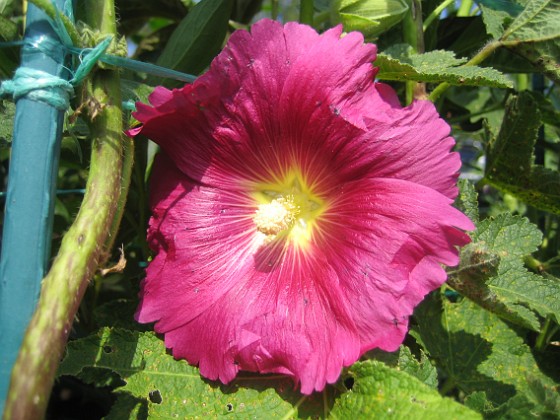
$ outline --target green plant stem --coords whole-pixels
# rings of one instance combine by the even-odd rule
[[[483,49],[467,62],[463,66],[473,66],[479,64],[487,58],[497,49],[503,46],[511,46],[516,42],[507,42],[494,40],[486,45]],[[447,82],[443,82],[438,85],[431,93],[428,98],[430,100],[433,102],[437,100],[451,85],[451,84]]]
[[[416,25],[414,17],[414,4],[412,0],[410,0],[409,3],[410,7],[403,20],[403,37],[404,41],[412,47],[413,53],[417,53],[416,44],[417,46],[417,38]],[[413,93],[416,82],[412,81],[407,81],[405,84],[405,104],[407,105],[411,103],[413,99]]]
[[[107,259],[108,251],[104,245],[112,242],[109,237],[115,229],[115,216],[119,217],[119,203],[123,203],[122,195],[128,184],[127,173],[122,164],[131,158],[126,155],[131,151],[123,134],[119,76],[117,71],[99,70],[94,75],[91,83],[93,96],[98,103],[98,115],[91,124],[92,150],[90,170],[83,202],[75,221],[63,239],[59,252],[48,274],[43,280],[38,306],[26,333],[21,350],[12,373],[10,390],[4,415],[6,419],[31,420],[43,418],[54,379],[74,318],[88,284],[98,267]],[[113,0],[105,0],[98,2],[89,2],[91,22],[104,33],[115,35],[116,30]]]
[[[551,314],[547,317],[544,325],[536,340],[535,347],[536,351],[544,351],[548,345],[550,341],[552,336],[555,334],[558,329],[558,325],[553,322]]]
[[[278,18],[279,12],[279,0],[272,0],[271,3],[271,17],[274,21],[275,20]]]
[[[520,73],[522,74],[517,74],[515,78],[516,80],[516,85],[517,91],[520,91],[529,89],[529,75],[524,73]]]
[[[441,4],[434,9],[426,19],[424,22],[423,26],[423,30],[426,31],[426,30],[433,21],[449,6],[455,2],[455,0],[444,0]]]
[[[45,12],[52,20],[56,22],[58,18],[60,18],[74,46],[79,47],[81,46],[80,36],[78,32],[69,18],[59,11],[56,8],[53,3],[49,0],[27,0],[31,3]]]
[[[470,16],[470,13],[473,5],[473,1],[471,0],[462,0],[458,11],[457,14],[458,17],[466,17]]]
[[[414,53],[421,54],[425,52],[422,17],[421,0],[411,0],[410,4],[411,6],[404,19],[403,26],[403,33],[404,39],[410,46],[411,44]],[[420,83],[413,81],[406,81],[406,104],[410,104],[413,99],[424,98],[425,96],[425,83]]]
[[[300,23],[309,24],[307,25],[313,26],[313,19],[314,9],[313,0],[300,0]]]
[[[532,270],[536,272],[540,272],[544,271],[544,264],[540,261],[535,258],[531,255],[529,255],[524,257],[524,262],[525,266]]]
[[[447,122],[451,124],[459,122],[468,120],[475,117],[491,112],[498,110],[500,110],[504,108],[504,104],[503,103],[499,103],[495,105],[484,109],[483,109],[479,111],[466,114],[457,117],[446,119]]]

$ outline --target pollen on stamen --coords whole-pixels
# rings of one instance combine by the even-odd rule
[[[260,204],[253,219],[258,231],[259,231],[266,235],[276,235],[282,231],[289,229],[295,224],[296,218],[300,211],[299,206],[296,205],[292,196],[288,196],[286,197],[280,197],[273,200],[269,203],[264,204]]]

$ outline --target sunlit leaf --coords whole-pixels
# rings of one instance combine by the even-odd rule
[[[15,106],[13,103],[6,101],[0,101],[0,148],[4,147],[8,147],[11,143],[13,135],[13,128],[15,112]]]
[[[448,381],[467,394],[477,391],[484,391],[494,406],[502,404],[515,395],[530,392],[529,378],[537,378],[547,386],[554,386],[553,381],[541,371],[529,347],[515,329],[495,315],[467,300],[455,304],[436,295],[422,303],[415,313],[418,324],[418,331],[426,348],[433,360],[437,360],[440,368],[444,371]]]
[[[384,362],[387,365],[407,373],[433,388],[437,388],[438,384],[437,371],[435,367],[430,362],[425,353],[421,352],[421,359],[417,360],[407,346],[402,345],[398,351],[389,353],[378,350],[370,351],[367,355],[369,358]]]
[[[478,200],[477,202],[478,195],[474,187],[474,185],[467,180],[463,179],[458,181],[459,190],[459,194],[456,200],[456,206],[468,216],[473,222],[477,222],[479,217],[478,212]]]
[[[495,39],[500,39],[504,33],[505,27],[514,19],[511,15],[505,11],[501,10],[495,10],[491,8],[481,5],[481,8],[483,21],[486,27],[487,33]]]
[[[410,46],[399,44],[388,49],[379,54],[374,64],[380,68],[377,78],[383,80],[405,81],[410,80],[435,83],[446,82],[457,85],[467,85],[501,87],[512,87],[511,81],[495,69],[472,66],[462,66],[467,59],[456,58],[452,52],[439,50],[429,52],[422,54],[413,54]]]
[[[540,330],[540,323],[536,314],[543,317],[552,316],[556,319],[560,320],[560,302],[557,297],[560,293],[560,282],[550,276],[546,277],[529,272],[523,265],[523,257],[535,251],[542,238],[540,231],[525,218],[503,214],[494,219],[487,219],[479,223],[478,228],[472,235],[473,243],[461,250],[461,265],[456,269],[452,269],[449,274],[449,284],[458,291],[486,309],[510,321],[531,329]]]
[[[116,391],[122,398],[121,404],[125,407],[131,405],[141,411],[145,405],[149,414],[155,418],[187,418],[194,417],[207,418],[231,414],[244,418],[259,417],[263,412],[272,417],[297,416],[305,417],[320,415],[326,411],[331,403],[335,392],[332,388],[309,397],[300,395],[292,381],[284,376],[242,374],[234,381],[228,385],[205,380],[199,374],[197,368],[191,366],[183,360],[178,361],[168,354],[162,341],[152,333],[145,333],[116,329],[104,328],[95,335],[69,343],[68,353],[61,366],[59,373],[81,376],[85,368],[101,368],[116,372],[127,383]]]
[[[511,11],[496,11],[486,7],[481,8],[488,33],[496,39],[507,42],[507,48],[531,62],[536,71],[541,71],[553,80],[560,82],[560,68],[557,63],[560,55],[560,15],[560,2],[556,0],[531,0],[526,5],[524,9],[515,19]]]
[[[560,37],[560,25],[557,24],[560,20],[560,2],[557,0],[530,0],[525,8],[509,26],[501,38],[503,40],[520,40],[526,42],[539,42],[557,39]]]
[[[335,402],[331,417],[337,419],[349,419],[356,418],[373,419],[377,418],[416,419],[436,420],[453,418],[470,419],[482,418],[476,413],[448,398],[442,398],[438,391],[426,385],[407,373],[392,369],[380,362],[374,361],[366,361],[354,364],[348,371],[348,377],[353,379],[353,385],[351,391],[344,394]]]

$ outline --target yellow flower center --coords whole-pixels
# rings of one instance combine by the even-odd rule
[[[314,192],[315,188],[307,184],[299,171],[290,171],[283,179],[270,183],[253,186],[255,192],[253,196],[258,205],[253,218],[257,231],[265,235],[265,243],[279,237],[285,236],[298,247],[305,247],[313,236],[319,218],[326,208],[325,200]]]

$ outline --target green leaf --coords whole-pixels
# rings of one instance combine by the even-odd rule
[[[15,112],[15,106],[13,103],[5,101],[0,101],[0,149],[11,145],[13,134],[13,127]]]
[[[456,199],[455,205],[459,209],[466,215],[474,222],[478,222],[479,218],[478,209],[478,195],[474,186],[471,182],[465,179],[458,180],[459,194]]]
[[[558,66],[558,57],[560,57],[560,39],[556,39],[552,41],[532,43],[530,42],[522,42],[518,45],[507,47],[513,52],[529,61],[533,67],[533,71],[537,71],[541,72],[556,83],[560,83],[560,66]]]
[[[175,30],[159,58],[157,62],[158,65],[191,74],[198,74],[208,66],[221,47],[227,31],[228,21],[233,4],[233,0],[203,0],[192,9]]]
[[[513,96],[507,101],[504,119],[499,134],[489,142],[487,150],[487,162],[485,178],[490,184],[523,200],[534,207],[560,215],[560,173],[534,164],[533,151],[541,121],[537,103],[531,94],[527,92],[520,92],[519,96]]]
[[[541,92],[531,91],[530,93],[533,99],[536,101],[543,123],[551,125],[560,128],[560,110],[553,104],[549,98],[545,97]]]
[[[424,384],[409,374],[393,369],[378,361],[365,361],[354,364],[348,371],[348,379],[352,378],[354,382],[350,392],[343,394],[335,403],[330,416],[335,419],[368,418],[423,419],[432,420],[453,418],[470,419],[481,418],[478,414],[450,399],[441,397],[437,391]]]
[[[458,303],[452,303],[437,294],[427,299],[417,308],[415,315],[418,323],[417,330],[432,360],[437,360],[448,382],[468,394],[478,391],[484,391],[494,406],[505,402],[516,394],[530,392],[529,378],[538,378],[545,386],[554,386],[553,381],[541,371],[531,351],[516,330],[495,315],[481,308],[468,300],[463,300]]]
[[[535,313],[543,317],[552,316],[558,321],[560,317],[560,302],[557,297],[560,293],[560,282],[552,277],[544,277],[530,272],[523,266],[523,257],[535,251],[540,243],[542,236],[541,232],[525,218],[504,214],[492,219],[487,219],[479,223],[477,230],[471,235],[473,242],[461,250],[461,265],[449,273],[449,284],[455,289],[481,306],[505,319],[536,331],[540,330],[540,323]]]
[[[311,418],[326,417],[333,406],[332,418],[346,418],[345,413],[353,411],[357,414],[372,415],[390,410],[398,418],[407,418],[411,412],[418,412],[419,418],[440,418],[445,412],[466,418],[478,418],[473,412],[449,399],[442,398],[435,388],[437,381],[435,369],[424,355],[419,362],[414,358],[408,348],[404,347],[397,353],[385,355],[395,363],[394,369],[378,361],[360,362],[348,370],[354,381],[353,389],[344,393],[344,386],[328,387],[325,391],[308,396],[303,396],[297,392],[291,380],[281,375],[261,375],[242,373],[229,386],[201,378],[197,368],[191,366],[182,360],[175,360],[168,354],[162,341],[152,333],[133,332],[119,329],[104,328],[95,335],[69,343],[66,357],[60,366],[59,375],[76,375],[85,381],[114,388],[119,385],[116,373],[125,384],[115,389],[118,400],[109,418],[138,418],[128,414],[132,409],[141,419],[143,412],[154,418],[212,418],[230,414],[237,418],[263,418],[263,413],[272,418]],[[379,392],[387,395],[379,400]],[[358,403],[361,411],[355,411]]]
[[[130,101],[147,103],[149,95],[153,92],[153,87],[146,84],[124,79],[121,79],[121,93],[123,101],[132,100]]]
[[[509,26],[503,35],[501,39],[510,41],[512,40],[528,42],[539,42],[556,39],[560,38],[560,25],[557,24],[560,22],[560,2],[557,0],[530,0],[525,8]]]
[[[437,388],[438,384],[437,369],[430,362],[425,353],[421,351],[421,357],[420,362],[415,358],[408,347],[402,345],[398,351],[389,353],[377,349],[367,353],[367,356],[373,359],[384,362],[387,365],[415,377],[427,385],[433,388]]]
[[[17,67],[19,62],[19,47],[13,47],[9,48],[0,48],[0,78],[5,79],[10,78]],[[0,42],[8,41],[12,41],[18,38],[18,26],[9,19],[1,15],[0,16]],[[0,2],[0,8],[3,6]]]
[[[507,11],[495,10],[483,5],[480,6],[481,9],[483,21],[486,27],[487,33],[492,36],[496,40],[501,38],[504,32],[504,29],[512,19],[511,15],[506,12]]]
[[[69,343],[66,357],[60,367],[59,374],[76,375],[83,378],[85,373],[91,376],[91,368],[100,368],[115,372],[127,383],[116,390],[122,408],[131,405],[141,412],[146,405],[149,416],[156,418],[210,418],[231,414],[240,418],[261,417],[264,411],[271,417],[285,417],[296,416],[305,417],[322,415],[327,409],[334,396],[334,389],[330,386],[326,391],[307,397],[298,393],[290,379],[280,375],[264,375],[240,374],[237,379],[228,385],[224,385],[201,378],[197,368],[191,366],[183,360],[176,360],[168,354],[162,340],[156,337],[154,333],[143,333],[117,329],[103,328],[95,335]],[[126,418],[119,414],[112,414],[112,418]]]
[[[435,83],[446,82],[456,85],[467,85],[501,87],[512,87],[512,82],[501,73],[491,68],[485,68],[474,66],[462,66],[467,60],[456,58],[452,52],[438,50],[420,54],[413,54],[411,46],[403,44],[398,44],[386,50],[378,56],[375,63],[380,68],[377,79],[384,80],[407,81],[411,80]]]
[[[513,397],[497,409],[487,411],[484,418],[493,419],[526,419],[530,418],[543,419],[557,419],[560,412],[560,395],[558,391],[558,386],[550,386],[535,378],[528,378],[528,388],[526,392]]]
[[[524,71],[518,63],[512,71],[519,72],[542,72],[556,82],[560,82],[560,68],[557,64],[560,53],[560,28],[557,24],[560,18],[560,3],[556,0],[533,0],[528,2],[525,8],[516,18],[506,11],[497,11],[481,5],[482,16],[488,32],[493,38],[504,42],[507,49],[524,58],[533,66]],[[493,61],[502,68],[503,63]],[[512,63],[516,60],[509,59]],[[502,55],[500,51],[498,55]]]
[[[523,393],[519,393],[515,395],[503,404],[496,408],[487,398],[485,392],[475,392],[465,398],[465,405],[483,415],[485,419],[527,419],[531,418],[540,419],[557,419],[560,411],[560,394],[558,391],[558,386],[545,385],[542,381],[534,378],[528,378],[528,389]]]
[[[476,391],[466,397],[464,402],[466,406],[479,413],[487,415],[488,412],[494,409],[492,403],[488,400],[485,391]]]
[[[477,230],[472,235],[474,243],[485,246],[489,250],[500,257],[500,261],[497,275],[488,279],[487,284],[490,290],[497,296],[499,300],[511,307],[521,304],[537,312],[543,317],[551,315],[560,321],[560,301],[558,297],[560,293],[560,282],[550,277],[544,277],[527,271],[523,264],[523,257],[535,251],[540,244],[542,235],[537,227],[524,218],[505,214],[493,219],[488,219],[480,223]]]
[[[10,4],[8,3],[12,3],[13,0],[0,0],[0,14],[5,12],[6,7]]]
[[[498,254],[502,261],[509,261],[516,260],[535,251],[540,244],[543,236],[536,226],[532,224],[525,218],[518,216],[513,216],[507,213],[499,216],[493,219],[486,219],[479,224],[476,231],[471,235],[473,242],[483,244],[492,252]]]
[[[107,420],[123,420],[127,419],[132,420],[141,420],[148,419],[148,402],[144,399],[137,398],[125,393],[119,393],[116,401],[113,405],[109,414],[102,419]]]
[[[509,25],[500,38],[510,50],[523,57],[533,64],[535,70],[540,71],[556,82],[560,82],[560,68],[557,63],[560,55],[560,20],[560,2],[556,0],[530,0],[522,13]]]

